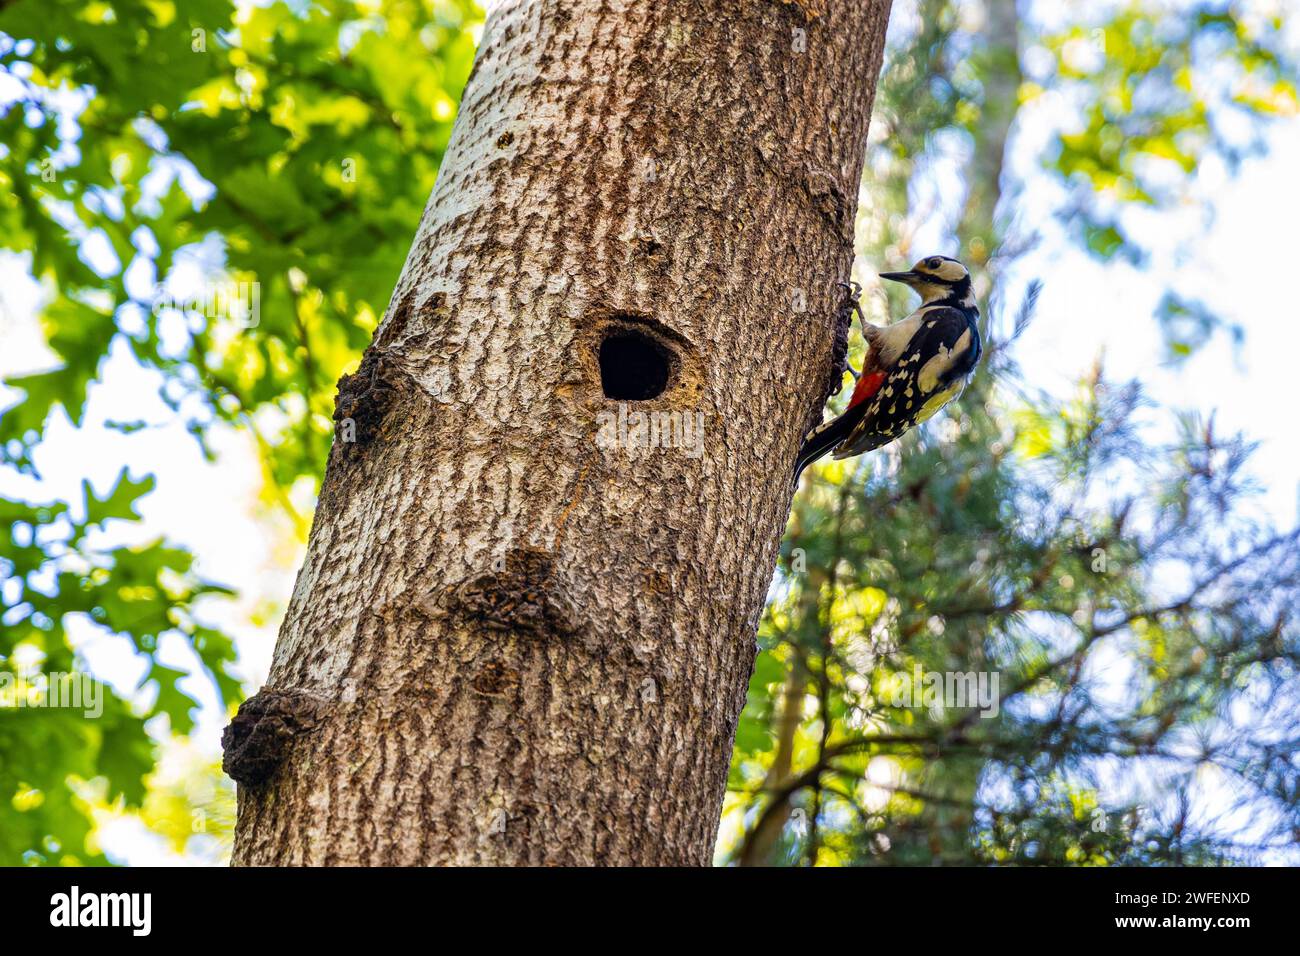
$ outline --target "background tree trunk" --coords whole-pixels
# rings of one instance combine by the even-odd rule
[[[225,735],[227,770],[241,782],[234,861],[243,864],[704,864],[710,861],[733,738],[755,652],[754,635],[789,506],[793,454],[833,381],[839,280],[848,276],[859,179],[889,0],[625,0],[506,3],[491,16],[445,161],[387,314],[357,373],[340,381],[336,435],[307,554],[281,631],[268,686],[246,703]],[[703,413],[702,455],[681,447],[638,450],[636,418],[612,448],[620,401],[655,392],[657,373],[667,373],[661,394],[624,404],[625,412]]]

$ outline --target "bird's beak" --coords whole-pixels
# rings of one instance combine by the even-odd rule
[[[892,281],[895,281],[910,285],[917,281],[920,278],[916,272],[912,271],[906,271],[904,272],[896,272],[880,273],[880,278]]]

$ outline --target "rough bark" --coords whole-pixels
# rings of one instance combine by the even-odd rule
[[[234,861],[241,864],[701,864],[710,861],[733,739],[755,652],[754,635],[789,506],[793,454],[832,382],[840,281],[850,268],[857,191],[889,0],[575,0],[506,3],[491,16],[447,155],[389,309],[357,373],[340,381],[336,436],[305,560],[280,635],[269,681],[226,732],[228,771],[241,782]],[[649,387],[661,361],[668,381],[658,397],[626,402],[626,412],[703,413],[703,453],[602,442],[621,406],[606,391]]]

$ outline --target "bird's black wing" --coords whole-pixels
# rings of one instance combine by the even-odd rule
[[[834,453],[837,458],[860,454],[886,444],[927,419],[960,393],[970,372],[976,367],[981,351],[980,336],[973,320],[960,309],[945,306],[929,309],[920,327],[906,346],[860,421]]]

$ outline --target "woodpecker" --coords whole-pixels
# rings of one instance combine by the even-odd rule
[[[796,463],[794,482],[808,465],[832,450],[838,460],[882,447],[928,419],[961,393],[979,360],[982,348],[978,327],[979,310],[976,306],[969,271],[957,260],[943,256],[930,256],[919,261],[910,271],[881,273],[881,278],[904,283],[919,293],[923,304],[906,319],[882,328],[867,322],[858,303],[856,285],[850,288],[853,310],[857,312],[869,350],[861,373],[853,372],[857,382],[844,414],[811,430],[803,442]]]

